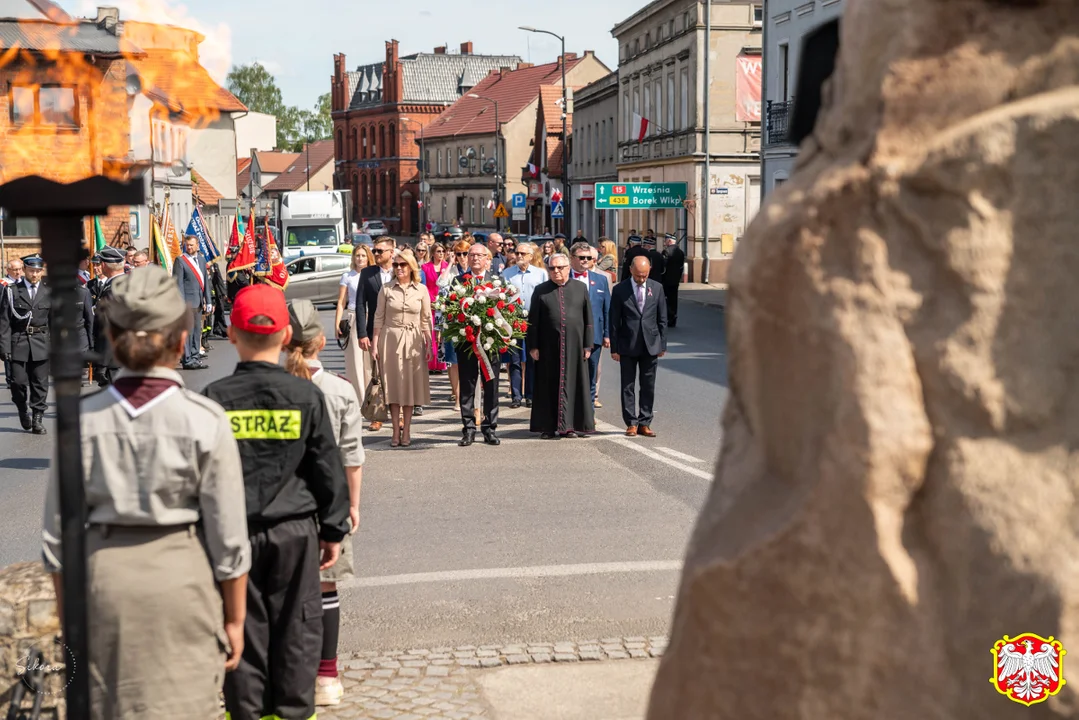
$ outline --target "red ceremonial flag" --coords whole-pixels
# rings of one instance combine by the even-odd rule
[[[266,239],[269,250],[271,269],[269,273],[264,276],[265,281],[283,291],[287,288],[289,281],[289,276],[287,268],[280,254],[269,224],[266,224]]]
[[[636,138],[637,142],[642,142],[647,135],[649,124],[649,120],[636,113],[632,113],[632,119],[633,123],[631,136]]]
[[[234,219],[230,235],[228,246],[228,253],[231,254],[238,251],[240,244],[240,239],[238,227],[238,217],[234,217]]]
[[[233,272],[250,268],[255,266],[257,259],[256,255],[255,234],[255,225],[253,211],[251,217],[247,226],[243,242],[240,245],[239,251],[227,268],[229,272]]]

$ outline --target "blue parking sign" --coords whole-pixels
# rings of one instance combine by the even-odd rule
[[[512,208],[517,208],[522,209],[526,207],[526,194],[512,194]]]

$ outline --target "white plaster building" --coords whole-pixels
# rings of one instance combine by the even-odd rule
[[[844,0],[765,0],[763,110],[765,125],[762,155],[762,173],[765,195],[790,177],[795,165],[798,149],[787,140],[788,121],[793,104],[801,54],[801,40],[806,33],[842,14]]]
[[[571,224],[575,231],[579,228],[592,241],[615,232],[617,210],[595,210],[594,205],[594,191],[596,182],[616,182],[618,178],[617,157],[617,134],[614,130],[618,111],[618,72],[612,73],[574,92],[572,111],[573,127],[570,140],[571,151],[570,174],[573,197],[572,210],[574,217]]]
[[[623,182],[686,182],[688,191],[684,210],[618,210],[617,242],[624,247],[629,229],[654,229],[659,236],[668,231],[687,238],[686,251],[690,279],[700,279],[704,252],[702,209],[707,206],[709,222],[709,281],[722,281],[738,241],[760,204],[760,92],[749,93],[739,75],[749,68],[759,68],[762,42],[760,3],[747,0],[711,0],[711,37],[706,40],[710,55],[709,121],[710,191],[707,204],[700,202],[704,167],[705,139],[703,114],[705,25],[703,0],[654,0],[611,30],[619,45],[618,181]],[[650,121],[643,142],[633,136],[635,114]]]

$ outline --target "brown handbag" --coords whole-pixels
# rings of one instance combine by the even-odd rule
[[[384,390],[382,385],[377,361],[372,361],[372,377],[367,386],[361,411],[363,418],[369,422],[386,422],[389,417],[385,399]]]

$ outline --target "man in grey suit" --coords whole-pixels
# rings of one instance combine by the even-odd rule
[[[204,258],[198,253],[198,239],[193,236],[187,236],[184,241],[184,254],[177,258],[173,265],[173,275],[188,307],[192,308],[194,317],[193,326],[182,360],[182,367],[187,370],[204,369],[208,367],[200,360],[200,354],[203,320],[203,313],[209,313],[213,310],[210,280]]]
[[[612,294],[609,319],[610,350],[612,359],[620,363],[623,419],[627,427],[626,436],[657,437],[651,428],[658,359],[666,354],[667,307],[662,284],[649,278],[651,266],[648,256],[641,255],[632,259],[629,268],[631,276],[617,285]],[[640,380],[640,404],[638,409],[636,394],[638,375]]]

